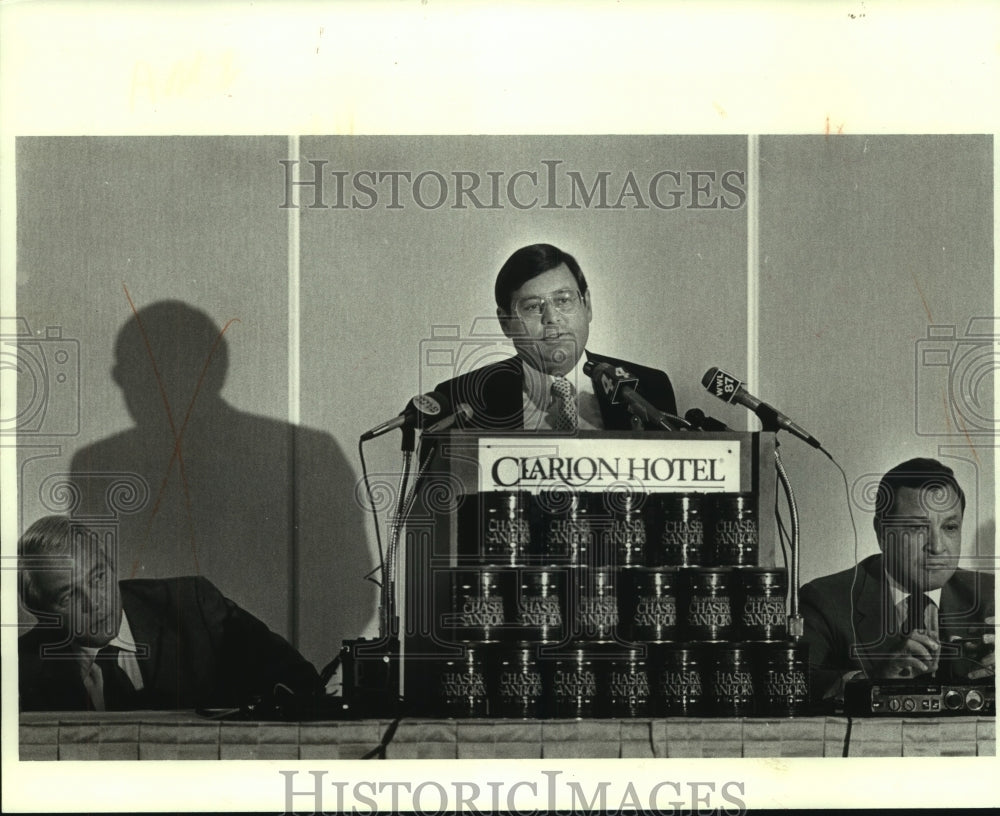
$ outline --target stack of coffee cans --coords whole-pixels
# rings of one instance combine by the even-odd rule
[[[689,716],[795,716],[803,713],[808,699],[806,651],[786,638],[786,571],[758,566],[758,532],[755,497],[750,494],[592,493],[563,490],[533,494],[517,491],[467,495],[458,512],[458,565],[433,572],[432,637],[449,656],[423,662],[419,712],[432,715],[550,718]]]

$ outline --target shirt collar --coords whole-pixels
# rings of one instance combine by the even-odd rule
[[[125,652],[137,653],[137,649],[126,614],[122,609],[122,616],[118,634],[107,643],[106,646],[113,646]],[[80,646],[80,652],[92,661],[96,658],[97,653],[104,647]]]
[[[123,651],[135,653],[137,649],[127,616],[123,608],[118,635],[110,641],[108,645],[115,646]]]
[[[531,396],[536,404],[546,405],[551,392],[551,388],[554,377],[535,368],[526,360],[522,358],[524,373],[524,391]],[[576,393],[593,393],[592,379],[582,370],[588,359],[585,351],[580,357],[573,369],[563,375],[574,387]]]
[[[887,573],[885,573],[892,597],[894,607],[899,605],[902,600],[909,597],[912,593],[904,588],[899,583],[895,578]],[[926,591],[925,594],[940,608],[942,588],[938,588]]]

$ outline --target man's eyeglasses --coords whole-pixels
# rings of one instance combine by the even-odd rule
[[[541,297],[528,297],[519,299],[514,305],[514,312],[523,319],[539,319],[543,316],[546,302],[548,303],[558,312],[565,315],[570,315],[577,312],[583,300],[582,296],[579,291],[567,289],[557,291]]]

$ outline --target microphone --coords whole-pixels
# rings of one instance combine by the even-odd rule
[[[624,390],[629,389],[635,390],[638,386],[638,379],[621,367],[613,367],[606,363],[596,363],[588,360],[583,367],[584,374],[590,376],[596,388],[601,389],[605,398],[613,405],[620,404],[624,398]]]
[[[583,367],[584,373],[592,378],[597,395],[613,405],[623,402],[627,403],[630,412],[648,426],[657,426],[665,430],[674,431],[690,429],[691,425],[684,419],[661,411],[637,392],[638,379],[620,366],[614,367],[606,363],[597,363],[588,360]]]
[[[704,431],[731,431],[732,429],[722,422],[712,417],[707,415],[701,410],[696,408],[692,408],[687,411],[684,418],[696,429]]]
[[[450,400],[442,393],[436,391],[416,396],[410,400],[404,411],[392,419],[378,425],[361,435],[360,441],[365,442],[398,428],[411,428],[418,427],[422,428],[429,422],[437,422],[451,414]]]
[[[714,366],[706,372],[702,379],[702,385],[711,393],[726,402],[740,404],[756,414],[762,421],[764,425],[786,430],[816,448],[822,447],[820,442],[800,426],[768,404],[755,397],[744,388],[742,381]]]
[[[462,402],[458,405],[455,412],[428,427],[424,429],[424,434],[433,434],[445,430],[454,424],[459,421],[464,422],[471,420],[474,414],[472,407],[467,403]]]

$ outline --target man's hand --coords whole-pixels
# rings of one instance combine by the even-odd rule
[[[937,638],[933,637],[927,630],[919,629],[911,632],[894,655],[880,659],[873,665],[879,679],[888,679],[911,678],[937,671],[941,646]]]
[[[994,650],[995,636],[993,632],[983,635],[983,644],[990,647],[989,652],[985,654],[977,661],[981,667],[971,670],[968,674],[968,679],[973,680],[995,675],[995,654]],[[987,617],[985,622],[992,627],[995,625],[995,617]]]

